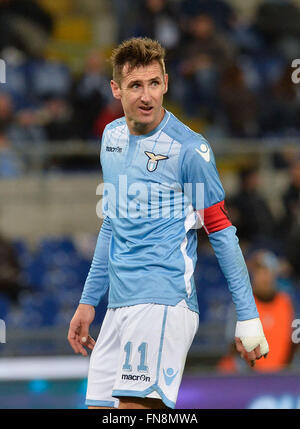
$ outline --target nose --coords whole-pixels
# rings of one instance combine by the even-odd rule
[[[147,104],[148,103],[150,102],[151,98],[149,89],[146,87],[144,87],[143,90],[141,98],[141,101]]]

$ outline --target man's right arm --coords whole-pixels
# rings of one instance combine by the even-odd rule
[[[87,351],[85,347],[91,350],[94,349],[95,341],[89,334],[89,325],[93,322],[95,315],[95,308],[99,303],[99,302],[104,295],[109,285],[108,268],[109,248],[111,237],[111,225],[108,217],[104,219],[98,238],[91,266],[84,287],[78,307],[70,323],[68,338],[69,342],[75,353],[80,353],[84,356],[87,356]]]
[[[90,269],[84,286],[80,301],[80,304],[88,304],[96,307],[99,303],[101,299],[105,294],[108,288],[109,284],[108,270],[109,248],[112,232],[110,223],[110,219],[106,217],[103,222],[100,230],[94,254]]]

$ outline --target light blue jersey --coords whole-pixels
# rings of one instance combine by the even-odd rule
[[[214,211],[219,210],[219,203],[224,202],[225,194],[216,167],[214,156],[211,147],[201,135],[192,131],[169,112],[165,111],[164,117],[159,126],[148,134],[137,136],[130,134],[124,117],[107,125],[102,138],[101,153],[104,187],[103,210],[105,217],[99,235],[91,268],[86,281],[80,302],[97,306],[109,286],[108,308],[114,308],[146,303],[164,304],[173,306],[183,300],[192,311],[198,312],[197,295],[193,276],[197,258],[197,228],[200,222],[209,234],[209,238],[229,286],[236,307],[239,320],[251,319],[258,316],[245,263],[235,234],[236,230],[234,226],[222,223],[214,229],[205,226],[205,210],[209,214],[208,220],[215,219]]]

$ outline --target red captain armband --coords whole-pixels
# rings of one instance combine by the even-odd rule
[[[212,206],[205,209],[201,212],[204,213],[204,223],[202,219],[203,226],[207,234],[213,233],[226,228],[232,225],[228,214],[224,204],[224,200]]]

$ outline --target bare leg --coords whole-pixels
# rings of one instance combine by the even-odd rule
[[[88,409],[114,409],[114,407],[104,407],[98,406],[100,407],[94,406],[88,406]]]
[[[165,409],[167,408],[164,404],[160,399],[146,398],[124,397],[119,397],[120,402],[118,408],[121,409]]]

